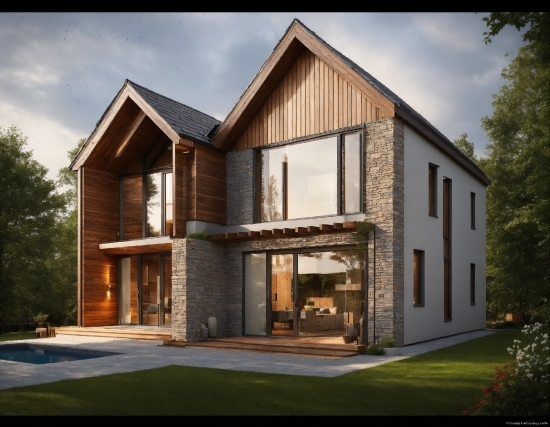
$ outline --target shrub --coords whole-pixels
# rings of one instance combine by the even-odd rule
[[[380,347],[385,348],[394,348],[396,347],[396,343],[394,339],[392,338],[384,338],[380,343]]]
[[[45,322],[48,317],[48,314],[45,314],[41,312],[34,316],[33,318],[34,322],[39,323]]]
[[[368,355],[384,355],[384,351],[383,348],[378,345],[371,345],[365,349],[365,354]]]
[[[512,369],[507,364],[501,369],[495,367],[495,375],[493,385],[483,389],[484,395],[480,400],[477,396],[475,406],[463,411],[463,415],[499,415],[503,416],[518,415],[546,415],[550,413],[549,399],[550,389],[548,382],[550,375],[550,354],[548,340],[548,333],[542,333],[540,322],[533,325],[526,325],[521,332],[525,337],[524,344],[519,340],[514,340],[512,348],[508,348],[508,352],[516,357]]]
[[[201,232],[197,232],[188,234],[187,237],[187,238],[203,240],[206,240],[208,236],[208,234],[205,229]]]

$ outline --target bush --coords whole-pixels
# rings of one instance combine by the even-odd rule
[[[365,349],[365,354],[368,355],[384,355],[384,351],[383,348],[378,345],[371,345]]]
[[[510,368],[506,364],[502,369],[495,367],[496,372],[493,385],[483,389],[484,395],[480,400],[477,396],[475,408],[471,407],[464,411],[463,415],[499,415],[503,416],[518,415],[522,416],[529,415],[548,415],[550,411],[549,399],[550,389],[548,382],[550,375],[550,354],[548,340],[548,333],[542,333],[540,322],[533,325],[526,325],[521,332],[526,337],[524,341],[527,345],[520,347],[521,341],[515,339],[512,348],[508,348],[508,352],[515,356],[514,366]]]
[[[392,338],[384,338],[380,343],[380,347],[385,348],[394,348],[396,347],[396,343],[394,339]]]

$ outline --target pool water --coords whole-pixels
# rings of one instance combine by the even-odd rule
[[[38,364],[57,363],[71,361],[103,357],[119,354],[115,353],[91,350],[83,350],[77,349],[29,344],[22,343],[18,344],[0,345],[0,359],[16,362]]]

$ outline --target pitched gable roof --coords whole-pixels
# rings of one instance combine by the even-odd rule
[[[175,143],[181,143],[181,138],[204,144],[211,145],[209,134],[215,126],[219,126],[221,122],[213,117],[152,91],[127,79],[124,84],[98,121],[95,128],[80,151],[72,162],[70,168],[75,170],[82,166],[97,144],[103,137],[129,99],[135,103],[142,111],[130,127],[127,134],[127,140],[146,115]]]
[[[132,87],[170,126],[179,136],[204,143],[211,144],[210,140],[207,136],[214,126],[219,125],[220,121],[204,113],[152,91],[129,80],[125,82]]]
[[[230,149],[246,125],[244,121],[249,118],[248,112],[261,105],[266,98],[275,81],[288,69],[289,63],[296,58],[302,48],[305,47],[344,74],[352,84],[356,85],[378,101],[394,117],[399,117],[429,139],[432,143],[452,157],[460,164],[487,185],[491,182],[483,172],[446,137],[420,114],[388,88],[361,67],[331,46],[297,19],[294,19],[279,42],[222,124],[213,139],[214,146],[226,150]]]

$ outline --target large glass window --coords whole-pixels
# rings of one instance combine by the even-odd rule
[[[121,177],[121,240],[126,240],[173,235],[173,187],[172,182],[173,176],[170,168],[172,155],[171,145],[160,150],[156,148],[147,154],[144,159],[144,171]]]
[[[289,145],[278,148],[263,150],[260,157],[261,164],[257,172],[262,176],[258,181],[261,185],[259,221],[270,221],[336,215],[343,213],[357,213],[362,211],[361,148],[361,132],[333,137]]]

